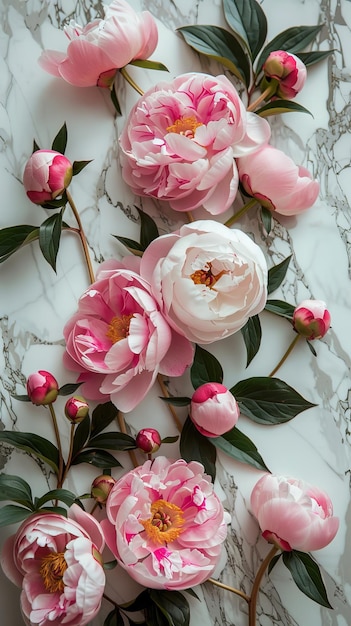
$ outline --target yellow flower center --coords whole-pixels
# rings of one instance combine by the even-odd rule
[[[196,120],[195,116],[190,116],[188,117],[182,117],[176,120],[174,124],[167,127],[167,131],[171,133],[177,133],[185,136],[189,138],[193,138],[195,133],[196,128],[202,125],[202,123]]]
[[[184,518],[182,509],[176,505],[168,502],[162,499],[160,499],[151,504],[151,512],[152,516],[146,520],[140,520],[140,522],[143,526],[149,539],[150,539],[156,543],[163,544],[169,543],[177,539],[179,535],[183,532]]]
[[[61,553],[50,553],[42,558],[42,563],[40,569],[40,574],[43,580],[46,590],[53,593],[58,591],[62,593],[64,589],[63,576],[67,568],[67,564],[64,557],[64,553],[60,552]]]
[[[197,270],[189,276],[193,280],[194,284],[202,284],[212,289],[216,283],[221,277],[223,274],[227,273],[225,269],[216,274],[216,275],[212,273],[212,265],[210,261],[208,264],[208,269]]]
[[[106,335],[108,339],[115,343],[127,337],[129,332],[130,321],[134,314],[129,315],[123,315],[120,317],[114,317],[111,321]]]

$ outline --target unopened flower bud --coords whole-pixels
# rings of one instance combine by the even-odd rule
[[[303,300],[297,308],[295,308],[292,321],[294,330],[300,335],[309,340],[320,339],[325,335],[330,327],[331,319],[330,313],[326,308],[325,302],[318,300]]]
[[[108,475],[100,475],[95,478],[92,484],[91,491],[91,495],[97,502],[101,504],[105,503],[108,497],[110,492],[116,481],[112,476]]]
[[[85,419],[89,412],[89,406],[86,400],[81,396],[73,396],[66,401],[65,408],[65,414],[68,419],[73,423],[79,423]]]
[[[219,383],[205,383],[197,388],[192,397],[190,408],[190,417],[197,429],[204,435],[208,437],[217,437],[231,430],[237,423],[240,413],[238,405],[232,393],[223,385]]]
[[[36,204],[43,204],[51,201],[62,195],[64,191],[69,185],[72,179],[73,171],[71,162],[62,154],[52,150],[37,150],[31,156],[26,164],[23,176],[23,182],[26,193],[30,200]]]
[[[288,99],[293,99],[301,90],[305,83],[307,75],[306,65],[295,55],[282,50],[270,52],[263,66],[265,76],[261,84],[261,88],[262,92],[271,85],[275,87],[271,95],[281,98]]]
[[[161,439],[160,435],[158,431],[152,428],[146,428],[139,431],[136,438],[136,443],[137,447],[146,453],[155,453],[160,447],[161,443]]]
[[[47,405],[53,403],[56,399],[58,395],[59,389],[58,383],[52,374],[44,370],[40,370],[30,375],[27,380],[27,393],[31,402],[36,405]]]

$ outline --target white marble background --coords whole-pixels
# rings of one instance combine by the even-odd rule
[[[314,555],[322,569],[333,611],[323,609],[299,592],[281,563],[263,583],[257,619],[258,626],[347,626],[351,625],[350,454],[350,368],[351,338],[349,317],[351,305],[350,272],[351,217],[349,202],[351,193],[350,164],[351,1],[343,0],[265,0],[261,3],[269,21],[269,38],[292,25],[324,23],[318,41],[319,49],[335,49],[331,57],[310,69],[307,84],[297,100],[314,115],[288,114],[271,120],[273,143],[312,171],[321,183],[320,197],[314,208],[298,218],[278,221],[268,241],[263,238],[254,210],[239,224],[261,244],[270,266],[293,254],[287,278],[275,295],[295,304],[308,296],[325,300],[332,315],[332,330],[316,345],[317,359],[301,341],[278,375],[317,406],[296,417],[290,424],[263,428],[242,417],[239,428],[254,440],[271,471],[303,478],[329,492],[340,520],[340,531],[332,544]],[[101,11],[101,4],[80,0],[0,0],[0,166],[1,194],[0,227],[24,223],[39,224],[47,217],[43,208],[34,206],[25,196],[21,180],[24,166],[31,152],[33,137],[41,147],[49,148],[58,129],[66,120],[69,136],[66,154],[71,160],[94,159],[73,181],[70,189],[82,217],[94,263],[124,253],[113,234],[138,238],[139,228],[134,204],[141,206],[157,220],[161,233],[178,226],[184,218],[169,211],[161,213],[157,203],[134,197],[120,179],[117,138],[125,119],[116,119],[107,93],[100,89],[77,89],[44,73],[36,63],[42,48],[66,49],[66,40],[61,29],[68,17],[84,24]],[[0,428],[28,430],[52,436],[46,411],[13,400],[12,393],[23,393],[26,376],[39,368],[52,371],[61,384],[74,380],[62,367],[62,326],[75,309],[77,299],[88,284],[78,240],[70,234],[62,239],[56,274],[44,262],[35,244],[22,250],[0,266],[0,322],[2,349],[0,359]],[[260,473],[219,454],[217,488],[233,518],[227,544],[228,559],[219,579],[249,593],[251,581],[268,548],[248,510],[249,494]],[[152,58],[165,62],[172,76],[197,69],[221,74],[222,68],[197,56],[175,32],[176,27],[195,23],[224,25],[220,0],[130,0],[135,9],[149,9],[158,20],[160,41]],[[245,371],[245,352],[240,334],[210,348],[223,364],[227,386],[252,375],[268,375],[291,341],[291,328],[285,321],[263,313],[263,341],[259,354]],[[191,626],[247,626],[246,608],[237,597],[207,584],[202,587],[203,602],[193,600]],[[25,476],[40,496],[50,486],[50,475],[29,457],[5,447],[0,449],[0,470]],[[127,419],[133,433],[143,426],[157,426],[163,436],[177,433],[155,390]],[[1,626],[15,626],[21,623],[17,590],[0,574]],[[88,490],[97,470],[85,467],[74,472],[67,487],[81,493]],[[143,89],[169,75],[132,68],[131,72]],[[127,112],[137,96],[120,79],[118,87],[122,109]],[[118,580],[119,600],[128,600],[138,592],[133,582]],[[172,381],[172,390],[183,395],[191,390],[186,376],[182,381]],[[114,588],[119,571],[111,572],[109,587]],[[0,528],[1,542],[13,530]],[[128,457],[121,455],[120,460],[128,468]],[[175,445],[168,454],[178,453]],[[102,616],[94,626],[103,624]],[[67,426],[62,416],[62,430]]]

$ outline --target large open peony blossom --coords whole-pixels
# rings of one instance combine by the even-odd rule
[[[122,152],[122,175],[129,186],[139,195],[149,196],[168,201],[173,209],[180,211],[190,211],[202,205],[212,214],[221,214],[231,205],[236,195],[238,186],[238,174],[234,158],[252,153],[269,140],[270,130],[268,122],[255,114],[247,112],[235,88],[225,76],[214,77],[206,74],[189,73],[179,76],[169,83],[161,83],[152,88],[142,96],[132,110],[120,137]]]
[[[148,246],[141,259],[141,273],[151,284],[153,295],[158,301],[163,313],[175,330],[193,342],[204,344],[219,340],[232,334],[244,326],[249,317],[259,313],[265,307],[267,291],[267,265],[261,249],[242,231],[229,228],[213,220],[194,221],[180,228],[177,232],[157,238]]]
[[[22,588],[21,599],[21,607],[26,623],[43,626],[83,626],[89,623],[99,611],[105,584],[105,576],[102,564],[101,553],[105,544],[100,525],[90,514],[84,512],[78,505],[74,504],[68,511],[68,518],[55,513],[42,513],[34,514],[24,521],[16,533],[8,539],[4,546],[1,558],[2,568],[9,579]]]
[[[119,562],[134,580],[147,587],[159,589],[185,589],[201,583],[210,577],[220,559],[223,542],[226,538],[229,515],[224,512],[221,502],[214,492],[210,477],[205,474],[201,463],[180,460],[173,462],[162,456],[149,461],[124,475],[114,486],[109,494],[106,506],[107,519],[101,522],[107,544]]]
[[[66,324],[63,331],[66,342],[66,351],[64,355],[65,366],[69,369],[80,372],[78,381],[86,383],[81,388],[84,396],[89,399],[105,399],[109,397],[122,412],[131,411],[145,396],[153,384],[159,372],[171,376],[180,376],[193,361],[193,346],[183,337],[178,335],[168,324],[151,292],[150,285],[140,275],[128,267],[135,267],[138,261],[134,256],[123,263],[111,260],[100,265],[97,275],[97,280],[87,289],[78,301],[78,310]]]

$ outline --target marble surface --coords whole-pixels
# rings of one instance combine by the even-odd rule
[[[350,396],[351,335],[350,328],[351,212],[350,139],[351,89],[351,1],[342,0],[263,0],[262,5],[269,20],[269,38],[290,26],[324,24],[318,39],[318,49],[335,49],[328,59],[309,69],[307,84],[297,100],[314,115],[288,114],[271,120],[273,144],[310,169],[322,188],[316,205],[301,217],[276,220],[270,238],[264,240],[254,209],[238,224],[263,247],[270,267],[293,254],[285,282],[275,295],[295,305],[307,296],[325,300],[332,315],[332,329],[316,346],[317,359],[301,341],[278,375],[317,406],[284,425],[266,428],[241,417],[240,429],[252,438],[272,472],[303,478],[329,492],[341,525],[335,541],[314,555],[321,567],[333,610],[323,609],[299,592],[281,563],[263,581],[258,610],[258,626],[350,626],[351,618]],[[48,75],[36,64],[42,48],[65,49],[66,41],[61,28],[69,16],[84,24],[101,11],[102,3],[83,0],[0,0],[0,140],[0,166],[1,196],[0,227],[23,223],[40,224],[47,213],[27,200],[22,185],[23,168],[31,152],[33,137],[41,147],[50,147],[52,139],[65,120],[68,128],[67,156],[72,160],[92,159],[91,165],[72,181],[71,191],[83,221],[95,269],[103,259],[122,256],[124,250],[112,234],[138,238],[139,228],[136,204],[155,218],[162,233],[180,226],[184,217],[171,211],[162,212],[156,202],[135,197],[121,180],[117,141],[125,117],[116,118],[107,93],[96,88],[78,89]],[[0,359],[0,428],[32,431],[51,437],[51,429],[45,411],[12,399],[13,393],[24,393],[25,378],[38,368],[52,371],[60,383],[73,382],[72,373],[65,371],[62,364],[63,344],[62,329],[88,282],[78,240],[72,234],[63,237],[55,273],[43,260],[36,244],[28,246],[0,266],[0,324],[2,349]],[[248,593],[255,572],[268,549],[248,508],[250,492],[260,473],[219,453],[216,487],[233,519],[226,545],[227,559],[219,579]],[[160,42],[152,58],[165,62],[172,76],[188,71],[223,72],[217,64],[198,57],[174,30],[180,26],[197,23],[224,25],[220,0],[129,0],[134,9],[149,9],[158,21]],[[262,314],[263,340],[259,354],[245,371],[245,351],[240,333],[210,348],[223,364],[227,386],[252,375],[268,375],[291,341],[291,329],[284,320],[266,313]],[[191,599],[192,611],[191,626],[247,626],[246,606],[240,599],[207,583],[199,591],[201,602]],[[39,495],[48,490],[52,479],[46,468],[24,454],[3,446],[0,450],[0,471],[24,476]],[[132,434],[145,424],[158,427],[163,437],[177,432],[155,389],[127,419]],[[20,625],[19,592],[0,574],[1,624],[7,626]],[[81,493],[88,490],[97,471],[87,467],[73,472],[66,487]],[[115,582],[117,573],[110,573],[108,587],[121,600],[131,599],[139,589],[129,580]],[[130,72],[144,90],[168,75],[134,68]],[[128,111],[138,96],[120,79],[117,88],[123,112]],[[183,395],[190,389],[187,376],[170,382],[170,391]],[[13,529],[0,529],[1,543]],[[169,448],[169,455],[178,453],[176,445]],[[126,468],[130,458],[119,455]],[[101,615],[93,624],[99,626],[104,622]]]

